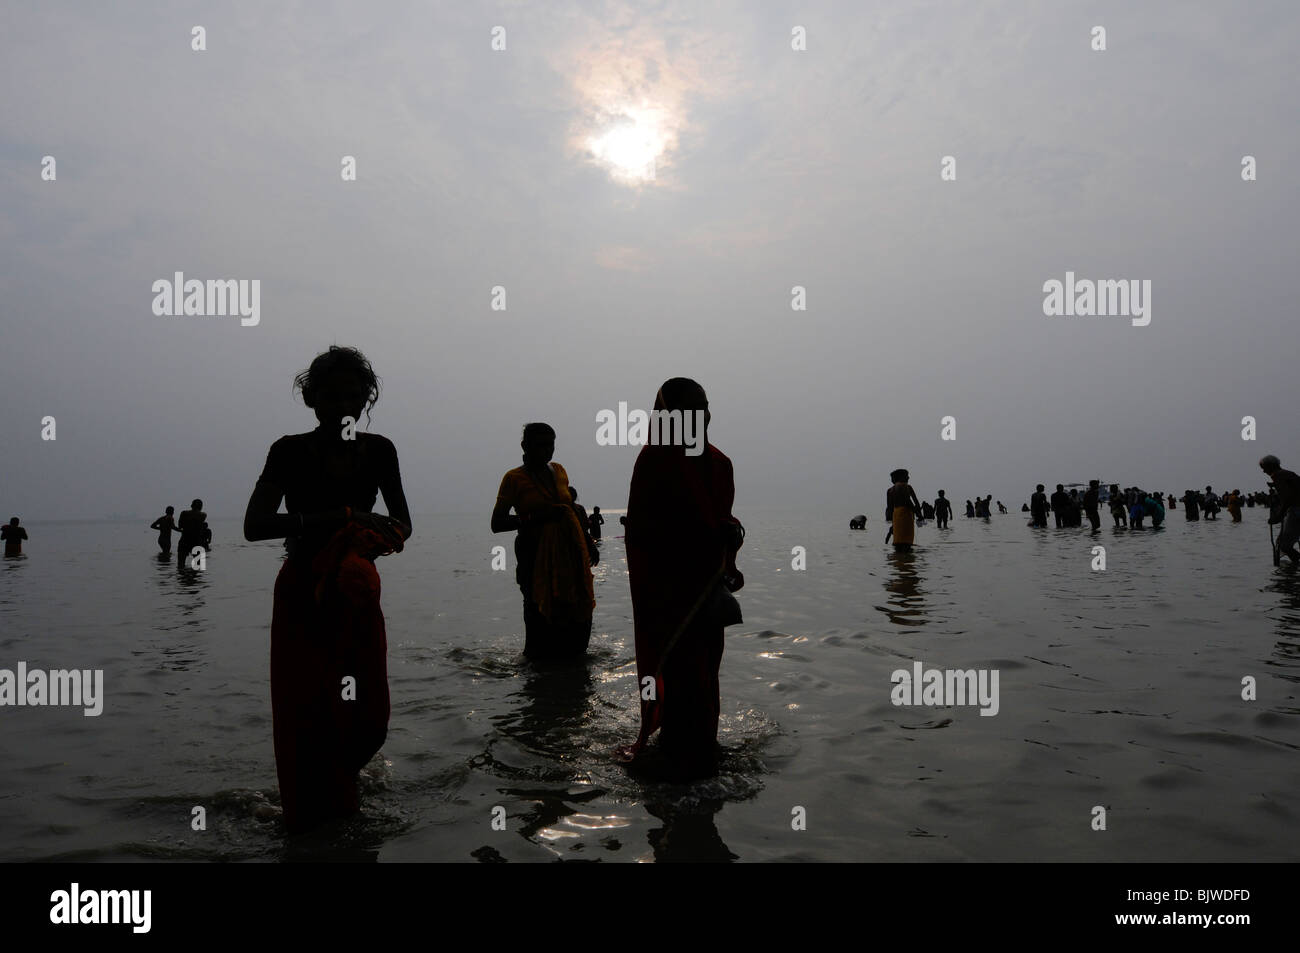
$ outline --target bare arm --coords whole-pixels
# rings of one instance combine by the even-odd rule
[[[278,510],[283,497],[283,491],[269,483],[260,480],[251,495],[244,519],[244,534],[247,541],[271,539],[281,539],[299,535],[304,529],[325,525],[342,525],[348,516],[345,508],[309,514],[279,514]]]

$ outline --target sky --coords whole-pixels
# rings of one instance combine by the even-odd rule
[[[240,516],[272,441],[317,424],[292,389],[292,378],[332,343],[361,348],[384,382],[368,428],[395,441],[412,513],[490,513],[502,473],[519,463],[520,426],[541,419],[557,429],[557,456],[588,506],[623,507],[637,447],[597,445],[596,415],[607,408],[649,409],[665,378],[696,377],[711,398],[711,439],[736,465],[737,509],[815,504],[836,520],[882,508],[891,469],[906,466],[919,493],[1024,502],[1035,484],[1100,480],[1169,491],[1199,486],[1262,488],[1261,454],[1300,465],[1300,425],[1295,410],[1298,118],[1294,63],[1300,4],[1175,2],[595,3],[0,3],[0,396],[4,405],[0,509],[29,521],[156,514],[201,496],[211,517]],[[1150,324],[1119,316],[1045,316],[1044,282],[1076,277],[1151,281]],[[237,316],[154,314],[154,281],[185,277],[260,281],[260,321],[244,327]],[[1243,181],[1242,157],[1255,157],[1256,180]],[[343,156],[356,157],[356,180],[343,179]],[[1243,417],[1254,417],[1257,440],[1242,440]]]

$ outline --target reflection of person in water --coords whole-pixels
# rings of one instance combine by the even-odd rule
[[[521,443],[523,464],[507,472],[501,482],[490,522],[493,533],[515,531],[516,579],[523,595],[525,631],[524,655],[532,660],[559,661],[578,658],[586,654],[592,630],[592,615],[595,603],[591,566],[599,560],[599,551],[588,543],[587,529],[570,492],[567,472],[558,462],[552,462],[557,434],[548,424],[537,422],[524,426]]]
[[[171,535],[176,526],[174,515],[174,507],[167,505],[164,515],[155,520],[150,528],[159,530],[158,542],[162,555],[170,557],[171,551]]]
[[[314,411],[320,425],[313,431],[279,438],[271,447],[244,516],[246,540],[285,539],[288,552],[276,580],[271,635],[271,695],[275,752],[285,824],[292,834],[359,811],[358,775],[385,740],[390,712],[386,664],[386,636],[375,557],[400,550],[412,531],[395,448],[388,438],[341,425],[345,417],[354,422],[378,400],[379,381],[366,358],[356,349],[332,346],[294,380],[306,405]],[[371,512],[381,492],[390,517]],[[278,514],[282,499],[287,513]]]
[[[11,518],[8,524],[0,528],[0,540],[4,540],[4,556],[10,556],[22,555],[22,542],[29,538],[26,529],[20,526],[20,520],[16,516]]]
[[[181,513],[176,525],[180,533],[180,539],[178,545],[178,568],[183,567],[195,547],[205,547],[209,538],[202,500],[194,499],[190,509]]]

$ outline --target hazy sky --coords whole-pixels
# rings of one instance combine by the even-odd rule
[[[1284,2],[604,3],[385,3],[0,3],[0,311],[4,449],[0,509],[31,520],[158,512],[201,495],[212,517],[240,516],[272,440],[316,425],[291,388],[292,377],[332,342],[362,348],[385,384],[370,428],[395,440],[413,513],[489,512],[502,472],[518,463],[520,425],[539,418],[558,429],[557,454],[588,506],[622,507],[637,448],[596,446],[597,411],[648,407],[665,377],[695,376],[711,395],[714,441],[736,463],[737,508],[816,502],[834,519],[881,510],[890,469],[906,466],[923,496],[990,494],[1018,507],[1035,484],[1098,478],[1157,489],[1264,484],[1254,462],[1266,451],[1299,465],[1296,301],[1299,135],[1294,59],[1300,4]],[[1045,317],[1043,283],[1070,270],[1082,278],[1151,280],[1151,324],[1135,328],[1127,317]],[[152,283],[174,275],[261,281],[260,325],[242,328],[238,317],[154,315]],[[653,180],[635,181],[625,159],[655,154]],[[1244,415],[1258,418],[1258,442],[1240,439]],[[1242,181],[1242,156],[1256,156],[1259,181]],[[940,180],[942,156],[956,157],[956,181]],[[357,181],[341,179],[342,156],[356,156]],[[944,415],[956,417],[956,441],[939,439]],[[807,311],[790,309],[794,285],[806,287]],[[56,417],[57,440],[41,440],[43,416]],[[1093,26],[1106,27],[1106,52],[1091,49]],[[57,180],[41,180],[43,156],[55,156]],[[493,286],[506,288],[506,311],[491,310]],[[207,50],[191,49],[193,26],[205,27]],[[804,27],[807,50],[791,49],[794,27]],[[493,50],[493,27],[504,26],[505,50]]]

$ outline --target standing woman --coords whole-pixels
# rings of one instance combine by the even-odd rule
[[[907,470],[899,469],[891,473],[892,486],[887,492],[887,518],[892,521],[892,531],[894,550],[902,552],[910,551],[914,541],[915,519],[920,510],[920,504],[914,491],[908,483],[909,475]],[[987,515],[987,509],[976,511],[980,515]],[[988,501],[982,501],[985,508]]]
[[[587,650],[592,628],[592,615],[595,604],[591,567],[599,560],[598,548],[589,540],[585,523],[578,515],[565,469],[553,460],[556,436],[554,429],[544,422],[525,425],[522,439],[523,463],[503,476],[491,518],[492,533],[519,531],[515,541],[516,579],[523,595],[525,631],[524,656],[535,661],[557,661],[581,657]]]
[[[708,402],[703,388],[693,380],[674,377],[663,384],[656,397],[654,410],[698,415],[704,425],[695,432],[706,448],[691,456],[682,440],[645,445],[638,455],[631,482],[626,521],[626,549],[633,607],[638,685],[641,701],[640,738],[623,756],[632,757],[644,748],[653,732],[660,728],[659,748],[668,758],[675,781],[710,776],[717,772],[717,735],[720,710],[719,674],[725,626],[740,620],[728,617],[715,595],[739,590],[745,582],[734,561],[745,532],[731,512],[735,492],[732,461],[707,440]],[[647,698],[648,678],[654,678],[654,698]]]
[[[373,562],[377,556],[401,550],[412,529],[394,445],[385,437],[344,427],[343,417],[353,423],[378,400],[379,382],[367,359],[356,349],[332,346],[294,380],[305,404],[314,410],[320,425],[313,431],[280,438],[272,446],[245,513],[244,532],[248,541],[284,538],[288,554],[276,580],[271,635],[271,686],[274,740],[284,822],[292,834],[359,811],[358,773],[384,743],[389,715],[385,627],[379,604],[380,584]],[[381,492],[390,517],[370,512]],[[287,513],[278,514],[283,499]]]

